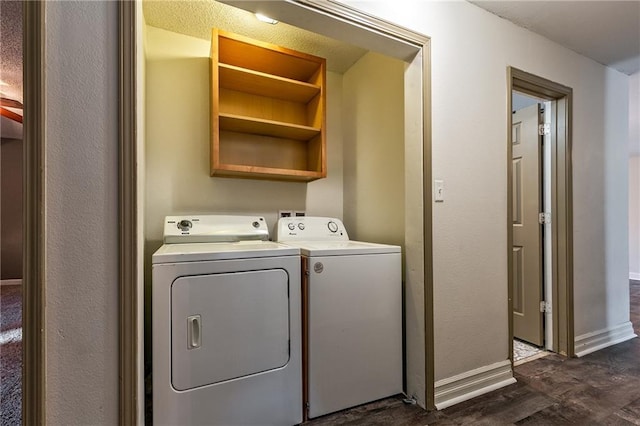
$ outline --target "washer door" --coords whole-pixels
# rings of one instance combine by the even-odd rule
[[[269,270],[182,277],[175,280],[171,289],[172,383],[175,389],[184,390],[234,379],[282,367],[289,362],[289,328],[288,275],[284,269]]]

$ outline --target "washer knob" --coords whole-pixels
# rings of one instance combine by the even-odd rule
[[[188,220],[181,220],[177,225],[178,228],[182,231],[188,231],[191,227],[192,229],[192,222]]]
[[[295,228],[295,224],[293,223],[289,223],[288,226],[289,229],[293,231]]]
[[[328,228],[330,232],[335,233],[338,231],[338,225],[333,221],[329,221],[327,225]]]
[[[300,223],[299,222],[298,227],[300,230],[304,230],[305,228],[305,227],[304,223]]]

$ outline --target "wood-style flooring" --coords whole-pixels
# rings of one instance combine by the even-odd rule
[[[310,426],[333,425],[541,425],[640,425],[640,337],[605,349],[580,358],[568,359],[554,354],[515,367],[514,372],[517,383],[440,411],[427,412],[416,406],[403,404],[401,396],[389,398],[312,420],[305,424]],[[636,334],[640,335],[640,281],[631,281],[631,318]]]

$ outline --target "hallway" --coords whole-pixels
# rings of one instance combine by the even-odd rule
[[[604,349],[581,358],[568,359],[554,354],[515,367],[515,376],[517,383],[443,410],[428,413],[414,406],[403,404],[401,397],[390,398],[313,420],[308,425],[464,425],[560,425],[564,424],[599,425],[640,425],[640,339],[635,339]],[[630,281],[631,305],[631,318],[636,334],[640,334],[640,281]]]

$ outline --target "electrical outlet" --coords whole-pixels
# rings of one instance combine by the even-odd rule
[[[289,210],[279,210],[278,217],[281,218],[285,218],[292,217],[293,215],[293,211]]]
[[[294,211],[294,217],[302,217],[306,216],[306,215],[305,211]]]

